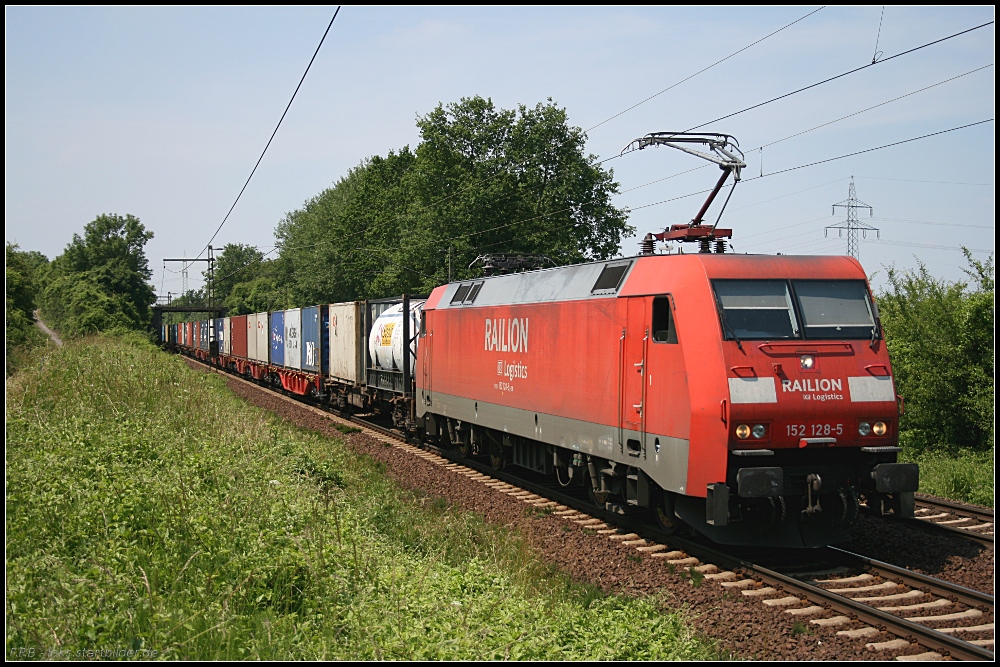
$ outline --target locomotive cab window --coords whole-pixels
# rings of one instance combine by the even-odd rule
[[[787,281],[781,280],[715,280],[713,284],[724,334],[727,339],[764,340],[799,338],[799,328]]]
[[[805,337],[812,339],[867,339],[877,335],[875,320],[868,292],[863,281],[857,280],[794,280],[792,284],[799,302]]]
[[[670,308],[670,300],[668,296],[654,297],[653,303],[652,320],[653,341],[657,343],[668,343],[675,344],[678,342],[673,315]]]

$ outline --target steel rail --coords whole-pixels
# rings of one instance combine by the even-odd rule
[[[992,612],[994,608],[994,596],[972,589],[890,564],[841,549],[830,545],[825,549],[852,565],[860,566],[872,573],[877,574],[887,579],[899,578],[912,588],[925,589],[932,594],[978,608],[986,607]]]
[[[798,579],[687,537],[667,533],[633,516],[619,514],[599,507],[590,502],[543,484],[521,478],[505,470],[497,470],[490,465],[426,443],[410,443],[405,433],[349,415],[343,415],[336,411],[317,407],[311,403],[292,398],[284,392],[252,382],[194,358],[186,357],[209,369],[318,412],[366,427],[405,443],[431,450],[443,458],[598,518],[645,537],[676,546],[699,559],[755,578],[764,583],[801,594],[811,601],[904,638],[914,639],[919,644],[943,655],[962,660],[995,660],[995,654],[984,648],[883,611]],[[895,566],[866,559],[895,576]],[[926,577],[940,587],[953,589],[949,583]],[[908,577],[924,576],[902,569]],[[843,552],[839,556],[844,559],[849,552]]]
[[[918,503],[950,511],[955,514],[983,520],[994,520],[994,509],[988,508],[933,497],[920,494],[915,494],[915,499]]]
[[[932,497],[920,494],[916,494],[915,498],[916,504],[948,512],[955,515],[974,519],[984,523],[994,521],[994,510],[990,508],[985,508]],[[902,523],[909,526],[927,530],[978,542],[990,547],[995,545],[995,535],[983,534],[969,529],[977,526],[965,528],[942,524],[937,522],[916,517],[905,519],[897,519]]]
[[[947,525],[942,525],[933,521],[916,518],[908,519],[893,519],[905,525],[930,532],[935,532],[957,537],[981,543],[989,547],[994,547],[995,543],[995,539],[993,535],[984,534]]]

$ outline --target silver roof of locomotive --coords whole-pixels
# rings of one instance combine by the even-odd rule
[[[442,297],[434,308],[438,309],[509,305],[600,298],[614,298],[627,280],[636,262],[636,257],[595,262],[473,279],[448,284]],[[614,289],[593,290],[605,266],[617,267],[627,265],[627,269]],[[482,286],[472,303],[450,303],[460,286],[469,286],[482,282]]]

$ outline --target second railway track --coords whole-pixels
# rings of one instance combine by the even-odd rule
[[[917,494],[915,516],[908,522],[930,529],[961,536],[990,546],[994,546],[994,513],[992,509]]]

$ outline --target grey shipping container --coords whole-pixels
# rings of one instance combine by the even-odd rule
[[[364,332],[364,302],[346,302],[330,305],[328,317],[329,321],[329,374],[332,378],[353,384],[360,384],[364,382],[365,374],[366,342]]]

